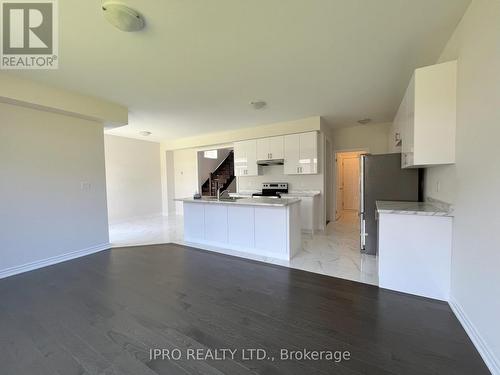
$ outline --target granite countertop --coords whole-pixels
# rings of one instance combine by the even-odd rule
[[[268,206],[283,207],[291,205],[300,202],[300,199],[293,199],[289,198],[285,199],[271,198],[259,197],[261,198],[243,198],[231,200],[229,199],[221,199],[221,200],[206,198],[198,199],[190,198],[186,198],[174,199],[177,201],[192,203],[222,204],[229,205],[236,205],[259,206]]]
[[[321,194],[321,192],[319,191],[309,191],[291,190],[293,191],[288,191],[290,192],[286,194],[282,194],[283,196],[292,197],[313,197]]]
[[[377,213],[394,214],[414,215],[433,216],[453,216],[451,211],[432,203],[428,202],[417,202],[395,201],[376,201]]]

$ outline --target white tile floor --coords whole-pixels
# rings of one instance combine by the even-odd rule
[[[377,285],[378,283],[376,256],[361,254],[359,250],[359,224],[356,212],[345,211],[338,221],[329,223],[325,232],[313,235],[303,234],[303,250],[299,253],[289,262],[280,261],[272,259],[259,257],[251,257],[254,259],[282,265],[311,272]],[[114,247],[155,244],[173,242],[183,245],[183,216],[171,216],[167,217],[155,216],[110,225],[110,241]],[[226,254],[244,256],[243,254],[229,251],[225,251]]]

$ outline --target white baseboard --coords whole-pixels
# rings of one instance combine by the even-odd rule
[[[452,310],[453,311],[476,348],[490,371],[494,375],[500,375],[500,361],[490,349],[472,322],[470,321],[462,307],[457,301],[452,298],[451,297],[449,303]]]
[[[164,215],[164,214],[161,210],[161,212],[152,213],[143,215],[131,216],[118,219],[108,219],[109,225],[117,225],[136,221],[140,221],[157,218],[165,216]]]
[[[111,248],[111,243],[105,243],[99,245],[59,255],[41,260],[36,261],[21,265],[0,270],[0,279],[4,278],[25,272],[48,266],[52,265],[77,258],[95,253],[101,251],[106,250]]]

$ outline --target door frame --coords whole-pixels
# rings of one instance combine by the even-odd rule
[[[339,183],[339,179],[337,175],[337,171],[339,170],[338,163],[339,159],[338,154],[350,152],[357,152],[361,154],[365,154],[369,153],[369,148],[353,148],[349,149],[334,149],[332,155],[334,159],[333,164],[336,168],[332,168],[334,173],[333,175],[334,189],[332,189],[334,194],[333,195],[332,203],[334,204],[334,211],[333,209],[335,220],[339,219],[341,215],[341,208],[337,207],[337,203],[338,199],[337,195],[339,190],[340,190],[338,185]]]

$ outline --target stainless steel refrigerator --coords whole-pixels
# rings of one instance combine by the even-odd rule
[[[377,200],[400,201],[419,201],[420,179],[420,174],[418,169],[401,169],[401,153],[396,154],[362,155],[360,161],[360,238],[361,252],[374,255],[378,253],[378,247],[376,213],[376,209],[375,205]]]

